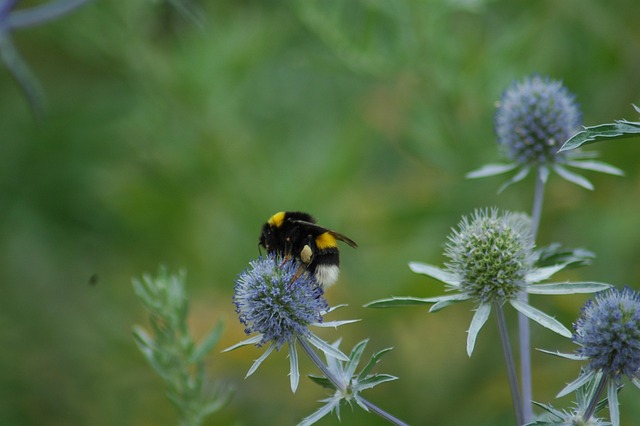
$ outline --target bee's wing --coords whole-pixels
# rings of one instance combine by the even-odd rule
[[[358,247],[357,243],[352,240],[344,235],[333,231],[327,231],[337,239],[346,243],[353,248],[357,248]]]
[[[357,243],[352,240],[344,235],[334,231],[325,228],[321,226],[314,223],[309,222],[300,220],[294,220],[291,222],[298,224],[311,228],[315,230],[320,233],[327,232],[333,236],[338,240],[342,241],[346,243],[350,246],[354,248],[358,247]]]

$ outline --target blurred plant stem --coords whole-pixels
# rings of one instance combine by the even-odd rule
[[[523,420],[523,409],[522,398],[520,394],[514,361],[508,334],[507,326],[502,307],[499,303],[495,302],[492,304],[496,314],[497,323],[501,340],[501,344],[505,361],[512,398],[517,424],[520,425],[526,424]]]
[[[518,314],[520,358],[522,397],[522,408],[523,420],[525,424],[533,421],[532,396],[532,373],[531,360],[530,337],[530,326],[528,317],[520,312]],[[546,179],[543,175],[543,171],[539,168],[536,172],[536,180],[533,204],[531,218],[531,228],[532,238],[535,243],[540,223]],[[523,302],[528,303],[528,294],[522,291],[519,297]]]
[[[186,274],[183,270],[176,274],[168,274],[166,268],[160,268],[158,276],[154,278],[145,274],[141,280],[133,279],[133,285],[136,295],[149,314],[153,337],[140,326],[134,326],[133,333],[137,345],[153,369],[160,375],[167,385],[167,396],[178,409],[181,426],[199,426],[207,416],[219,410],[229,400],[230,390],[220,385],[206,382],[204,358],[219,340],[224,325],[220,321],[204,338],[200,344],[196,345],[187,327],[188,307],[188,300],[185,283]]]

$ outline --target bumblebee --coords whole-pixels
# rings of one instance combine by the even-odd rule
[[[296,277],[306,270],[315,276],[317,282],[324,290],[337,281],[339,274],[339,253],[337,240],[344,242],[355,249],[358,245],[349,238],[341,234],[318,225],[315,220],[310,214],[302,212],[278,212],[269,218],[262,228],[262,232],[259,241],[259,248],[264,247],[268,253],[274,253],[283,257],[285,262],[293,258],[300,262],[300,267],[297,273]]]

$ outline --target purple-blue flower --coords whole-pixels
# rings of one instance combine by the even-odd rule
[[[239,275],[236,281],[233,299],[240,320],[245,326],[246,334],[259,333],[262,337],[257,346],[273,341],[277,350],[284,344],[292,342],[295,337],[306,337],[309,333],[308,326],[312,324],[322,322],[322,314],[326,312],[329,306],[323,296],[323,291],[312,276],[305,271],[296,277],[299,265],[293,261],[288,261],[282,264],[282,260],[271,255],[250,262],[250,267]]]
[[[575,96],[566,89],[560,81],[535,75],[514,83],[503,94],[495,114],[495,130],[498,143],[510,159],[521,164],[534,165],[552,163],[564,158],[564,154],[558,154],[557,151],[563,143],[580,130],[581,122],[581,115],[575,100]]]
[[[613,289],[597,294],[594,300],[588,301],[582,309],[581,316],[574,325],[575,332],[572,340],[581,347],[577,350],[578,355],[588,358],[590,362],[589,367],[592,371],[601,371],[609,377],[616,379],[626,375],[631,380],[640,378],[640,294],[626,286],[623,290]]]

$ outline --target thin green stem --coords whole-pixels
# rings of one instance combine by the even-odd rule
[[[608,376],[605,374],[603,374],[590,402],[582,416],[582,419],[586,422],[588,422],[595,412],[596,407],[599,399],[604,391],[607,387],[608,381]]]
[[[523,416],[523,406],[513,357],[505,318],[503,308],[499,303],[495,302],[493,304],[493,308],[495,312],[505,361],[512,398],[517,424],[520,426],[525,424]]]
[[[333,383],[335,387],[343,393],[346,394],[349,390],[344,387],[349,385],[341,382],[330,370],[318,356],[317,354],[310,345],[304,338],[299,338],[297,339],[304,351],[315,365],[320,369],[327,379]],[[372,412],[391,423],[398,426],[408,426],[408,424],[398,419],[367,400],[358,395],[357,397],[360,402],[364,405]]]
[[[521,384],[522,390],[522,410],[525,424],[533,421],[532,392],[532,373],[531,360],[530,337],[530,326],[529,319],[523,314],[519,312],[518,318],[520,353]],[[545,184],[541,174],[541,169],[536,170],[536,180],[531,219],[531,226],[532,238],[535,243],[540,223],[543,203]],[[528,294],[525,292],[520,292],[519,299],[528,304]]]

